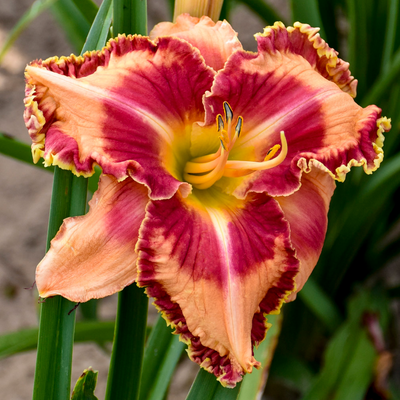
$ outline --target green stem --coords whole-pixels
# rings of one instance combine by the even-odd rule
[[[113,0],[113,35],[114,37],[120,34],[133,34],[135,33],[143,35],[147,35],[147,0]]]
[[[134,400],[138,398],[140,387],[140,381],[145,340],[147,313],[147,298],[143,290],[132,284],[119,293],[117,315],[116,319],[113,349],[111,359],[105,399],[108,400],[120,399],[129,400]]]
[[[147,342],[143,362],[144,367],[141,380],[140,397],[141,400],[146,400],[151,389],[154,380],[154,376],[162,362],[165,355],[165,352],[172,339],[172,331],[166,324],[165,320],[160,315],[152,330]]]
[[[75,323],[75,310],[69,316],[69,311],[75,306],[72,302],[59,296],[55,296],[46,300],[46,302],[41,304],[37,358],[34,385],[33,400],[69,400],[70,392],[72,354]],[[47,251],[50,246],[50,242],[57,232],[64,218],[69,217],[71,206],[71,193],[73,189],[73,177],[70,171],[65,171],[55,168],[47,241]]]

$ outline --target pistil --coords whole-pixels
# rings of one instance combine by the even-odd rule
[[[284,161],[288,151],[287,142],[283,131],[279,132],[282,145],[282,149],[277,157],[273,158],[281,147],[280,145],[276,145],[271,148],[262,162],[232,160],[228,160],[229,154],[236,142],[241,132],[243,124],[243,118],[239,115],[234,130],[232,123],[233,117],[233,113],[232,109],[228,103],[224,102],[225,123],[220,114],[216,118],[220,142],[220,147],[216,153],[211,154],[195,158],[186,163],[184,170],[184,179],[198,189],[207,189],[224,176],[229,177],[238,177],[247,175],[256,171],[269,169],[278,165]]]

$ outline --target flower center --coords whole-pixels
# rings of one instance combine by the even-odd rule
[[[228,160],[229,154],[240,135],[243,124],[243,119],[240,115],[237,119],[235,127],[233,129],[233,113],[232,109],[228,103],[224,102],[225,123],[221,115],[218,115],[216,120],[217,124],[220,142],[220,146],[218,152],[195,158],[186,163],[184,170],[184,179],[198,189],[207,189],[224,176],[229,177],[241,177],[252,173],[256,171],[270,169],[278,165],[284,161],[288,151],[287,142],[283,131],[280,132],[280,136],[282,145],[282,150],[277,157],[273,158],[277,152],[281,147],[279,144],[273,146],[268,152],[264,160],[260,162],[232,160]]]

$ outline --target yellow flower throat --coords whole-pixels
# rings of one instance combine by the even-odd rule
[[[280,132],[280,136],[282,145],[282,149],[280,153],[276,158],[272,159],[281,147],[279,144],[272,147],[268,152],[263,162],[228,160],[229,154],[240,135],[243,124],[243,118],[239,115],[234,129],[232,124],[233,116],[233,111],[228,103],[224,101],[225,124],[221,114],[216,118],[220,142],[220,146],[217,152],[203,156],[197,157],[186,163],[184,170],[184,179],[198,189],[206,189],[210,187],[217,181],[223,177],[239,177],[247,175],[259,170],[271,169],[284,161],[288,151],[287,142],[283,131]]]

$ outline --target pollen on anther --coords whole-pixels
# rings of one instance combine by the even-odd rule
[[[233,111],[228,102],[225,101],[223,104],[225,113],[226,121],[228,122],[232,120],[233,118]]]

